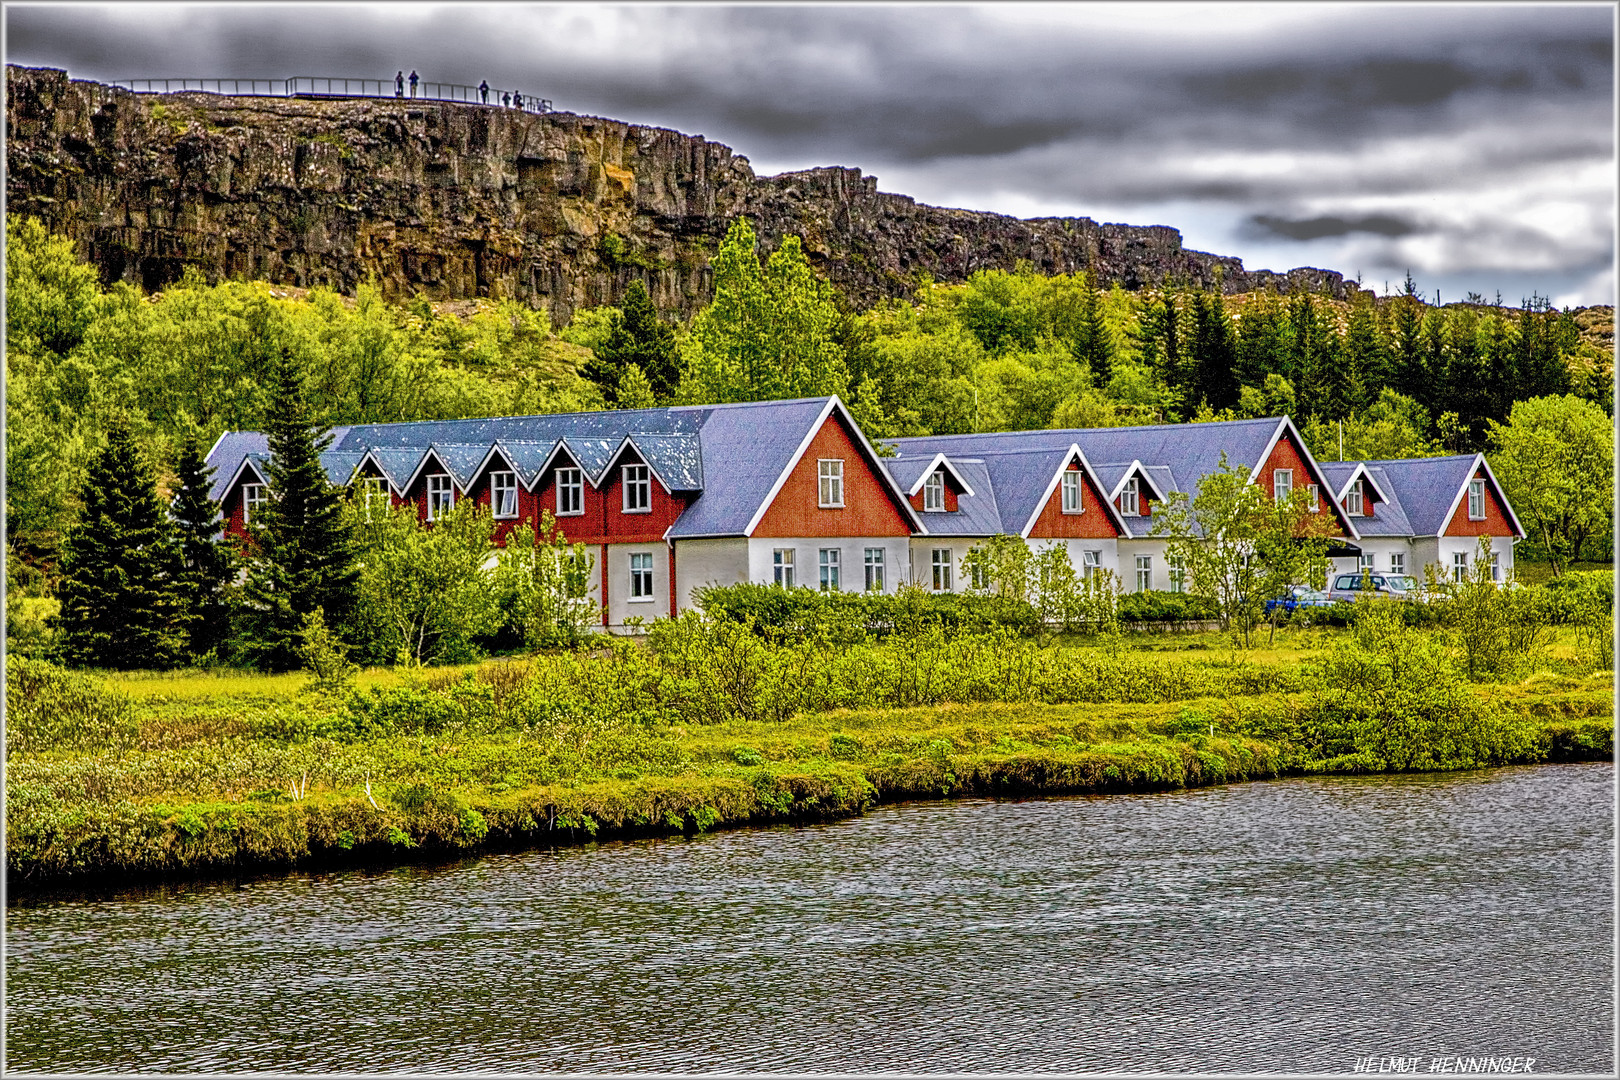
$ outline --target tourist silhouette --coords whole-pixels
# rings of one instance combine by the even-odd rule
[[[487,105],[488,101],[489,86],[486,79],[480,83],[479,90],[483,103]]]
[[[396,97],[403,97],[404,91],[404,72],[401,70],[397,73],[395,83],[396,93]]]
[[[411,93],[411,97],[415,99],[417,90],[418,78],[417,73],[413,70],[409,78]]]

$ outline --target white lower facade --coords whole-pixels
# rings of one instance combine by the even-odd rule
[[[606,622],[610,627],[621,628],[628,617],[639,617],[647,621],[668,615],[670,601],[669,546],[661,541],[646,543],[593,545],[593,554],[597,561],[592,574],[591,598],[606,610]]]
[[[771,583],[844,592],[878,591],[892,594],[909,577],[910,540],[906,537],[824,537],[820,538],[752,538],[748,540],[747,580],[759,583]]]
[[[1374,573],[1404,573],[1422,581],[1426,567],[1432,564],[1443,578],[1454,579],[1468,572],[1477,558],[1479,538],[1475,537],[1446,537],[1394,538],[1364,538],[1355,542],[1362,552],[1360,557],[1339,557],[1331,560],[1333,573],[1353,572],[1365,567]],[[1496,578],[1507,581],[1513,570],[1513,538],[1494,537],[1490,547],[1496,560]]]

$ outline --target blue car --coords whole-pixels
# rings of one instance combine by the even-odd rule
[[[1312,589],[1305,586],[1291,586],[1282,597],[1266,601],[1265,612],[1270,615],[1279,608],[1288,613],[1292,613],[1300,608],[1329,607],[1335,603],[1325,591]]]

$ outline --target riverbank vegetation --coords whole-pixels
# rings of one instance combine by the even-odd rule
[[[587,648],[436,669],[413,667],[274,675],[206,671],[93,675],[14,657],[8,679],[7,870],[14,888],[128,875],[213,873],[408,857],[501,845],[569,844],[607,835],[689,832],[753,822],[814,820],[856,814],[877,801],[955,796],[1144,791],[1296,774],[1450,769],[1612,757],[1612,680],[1604,644],[1576,625],[1551,626],[1518,658],[1468,674],[1468,645],[1454,630],[1408,626],[1399,603],[1366,603],[1348,629],[1285,625],[1272,644],[1241,651],[1223,634],[1026,637],[1003,625],[946,625],[934,618],[873,633],[859,619],[819,619],[813,632],[695,613],[654,625],[644,640],[598,639]]]

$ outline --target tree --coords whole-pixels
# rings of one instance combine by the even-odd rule
[[[683,348],[684,371],[679,397],[689,403],[718,403],[847,394],[848,375],[837,335],[841,319],[829,284],[817,276],[804,255],[798,237],[787,237],[762,268],[757,254],[755,236],[747,218],[735,219],[713,262],[714,301],[695,317]]]
[[[1191,345],[1192,389],[1189,405],[1201,400],[1217,411],[1235,408],[1239,401],[1239,383],[1236,375],[1237,345],[1232,324],[1225,311],[1224,300],[1217,284],[1216,292],[1194,292],[1192,307],[1194,326],[1194,338]]]
[[[1380,335],[1372,302],[1366,293],[1358,291],[1352,302],[1346,330],[1343,353],[1347,399],[1344,405],[1346,414],[1362,411],[1376,399],[1389,380],[1389,364]]]
[[[1297,487],[1286,500],[1276,501],[1249,478],[1249,469],[1230,465],[1223,451],[1217,469],[1199,480],[1193,497],[1175,492],[1154,518],[1153,535],[1168,538],[1167,560],[1184,568],[1189,591],[1210,598],[1220,610],[1223,628],[1234,630],[1246,648],[1264,613],[1264,601],[1281,595],[1292,584],[1320,585],[1326,575],[1326,515],[1311,512],[1309,489]]]
[[[1403,292],[1394,301],[1390,335],[1392,375],[1395,389],[1400,393],[1421,403],[1432,412],[1440,411],[1431,409],[1432,377],[1424,362],[1421,340],[1422,315],[1422,300],[1409,271],[1403,283]]]
[[[63,541],[60,623],[64,658],[73,664],[127,669],[170,667],[183,649],[183,608],[178,592],[179,555],[150,467],[142,460],[128,427],[118,422],[109,430],[106,444],[92,462],[81,497],[84,512]]]
[[[477,656],[471,639],[495,622],[496,606],[490,575],[483,568],[490,554],[493,522],[487,509],[465,499],[424,528],[412,503],[374,514],[359,525],[361,566],[358,592],[362,618],[382,629],[377,644],[382,654],[417,663],[465,661]]]
[[[533,648],[580,644],[602,612],[590,598],[595,560],[587,544],[569,544],[549,511],[543,511],[538,531],[526,523],[509,533],[505,548],[501,550],[495,576],[496,592],[508,618],[520,625],[526,643]]]
[[[1440,448],[1424,435],[1428,414],[1414,401],[1387,388],[1380,393],[1377,401],[1359,415],[1351,415],[1338,422],[1314,418],[1302,426],[1302,433],[1313,455],[1320,461],[1349,460],[1385,460],[1433,456],[1441,452]]]
[[[1074,359],[1088,366],[1093,386],[1105,389],[1112,375],[1113,364],[1117,349],[1114,337],[1104,315],[1100,293],[1091,272],[1082,272],[1081,277],[1081,301],[1078,319],[1070,344]]]
[[[1529,399],[1515,403],[1507,425],[1490,422],[1491,464],[1513,508],[1549,558],[1556,576],[1569,560],[1578,560],[1590,539],[1608,537],[1612,529],[1613,439],[1610,422],[1600,408],[1573,395]]]
[[[643,282],[635,279],[628,287],[618,318],[614,319],[605,340],[595,349],[593,357],[580,372],[597,385],[610,405],[616,405],[619,384],[627,367],[635,366],[640,369],[656,399],[665,401],[674,393],[678,379],[677,355],[674,330],[660,319]],[[639,406],[617,405],[622,408]]]
[[[273,401],[266,426],[270,459],[266,466],[269,496],[250,525],[250,554],[243,596],[245,637],[239,639],[246,658],[271,670],[285,670],[298,666],[300,637],[307,616],[319,607],[330,626],[341,627],[354,606],[358,576],[351,525],[345,515],[341,492],[331,484],[319,458],[332,439],[317,426],[298,369],[284,356],[276,367]]]
[[[194,432],[183,441],[176,469],[180,486],[170,508],[180,561],[178,575],[189,653],[196,658],[216,649],[229,635],[229,609],[224,592],[234,573],[232,553],[219,539],[222,525],[219,505],[208,497],[214,471],[208,467]]]

